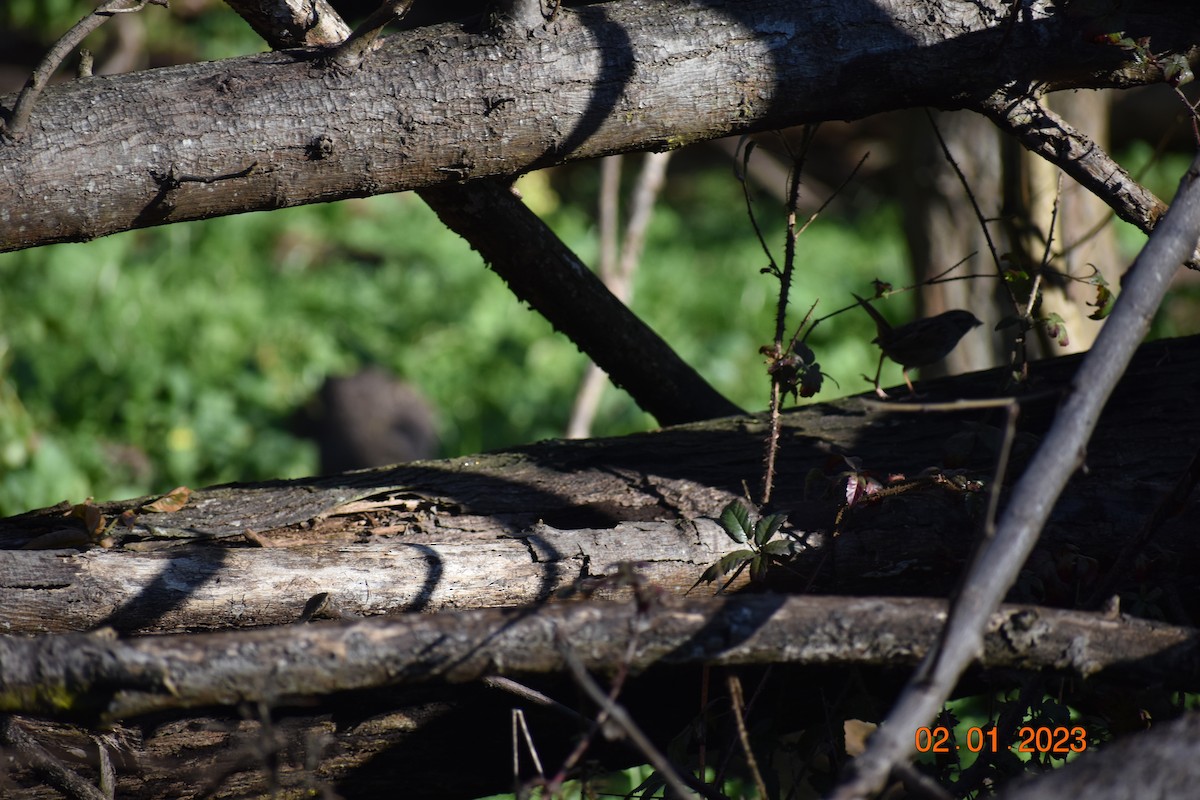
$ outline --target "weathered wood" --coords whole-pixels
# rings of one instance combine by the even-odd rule
[[[720,600],[653,600],[640,609],[632,604],[576,603],[523,611],[476,611],[191,636],[144,637],[124,642],[84,635],[0,640],[0,698],[33,697],[53,682],[56,715],[102,712],[99,707],[66,709],[67,698],[108,703],[107,711],[119,717],[149,710],[200,706],[186,716],[162,714],[112,724],[101,734],[25,716],[15,723],[84,778],[95,775],[98,747],[105,747],[117,768],[119,798],[238,797],[267,792],[273,783],[290,789],[330,787],[348,797],[389,796],[389,787],[402,780],[408,797],[472,797],[506,786],[510,710],[523,708],[546,764],[557,764],[580,728],[577,719],[478,683],[387,688],[396,682],[462,680],[506,671],[564,703],[572,703],[570,687],[530,672],[560,665],[562,645],[602,674],[631,659],[637,675],[621,696],[658,740],[670,739],[693,718],[701,682],[697,672],[673,665],[775,662],[775,696],[788,697],[821,672],[798,673],[787,664],[911,665],[934,641],[944,617],[944,601],[761,595]],[[1198,632],[1113,616],[1007,606],[994,617],[980,665],[1095,677],[1126,686],[1195,684]],[[6,798],[51,797],[17,760],[9,770]],[[643,762],[637,751],[596,743],[593,750],[611,765]],[[819,721],[827,710],[819,702],[816,709],[789,711],[788,724]],[[472,770],[454,769],[469,741]],[[204,709],[226,703],[237,706],[224,714]],[[819,685],[837,685],[838,679],[827,673]]]
[[[274,707],[343,692],[431,682],[462,683],[500,675],[516,676],[562,672],[567,649],[589,670],[607,670],[624,664],[636,672],[663,665],[855,665],[891,668],[915,665],[935,642],[945,620],[945,602],[919,599],[763,595],[677,600],[653,592],[632,603],[581,602],[511,610],[479,610],[206,634],[141,637],[119,641],[112,633],[48,635],[31,639],[0,637],[0,712],[109,723],[162,711],[257,704]],[[1082,678],[1099,677],[1132,685],[1194,686],[1200,678],[1200,632],[1135,619],[1026,607],[1006,607],[992,617],[978,665],[987,669],[1047,670]]]
[[[40,534],[79,523],[52,509],[0,521],[0,598],[8,633],[93,629],[106,624],[124,633],[181,631],[292,622],[312,595],[325,591],[348,615],[522,604],[549,597],[586,576],[603,589],[618,560],[633,560],[652,581],[674,592],[688,588],[716,555],[737,548],[708,519],[759,479],[765,424],[756,417],[738,417],[606,440],[544,443],[502,453],[312,479],[198,491],[187,507],[173,514],[140,514],[113,550],[17,550]],[[774,510],[789,514],[788,531],[804,543],[799,560],[771,580],[828,594],[946,596],[953,588],[978,535],[985,495],[928,481],[907,480],[870,502],[844,509],[845,457],[852,456],[880,479],[902,474],[914,479],[926,470],[990,482],[1001,414],[993,409],[918,415],[881,411],[859,397],[787,413]],[[1200,618],[1200,588],[1189,577],[1200,570],[1187,519],[1199,503],[1188,473],[1200,444],[1200,418],[1190,412],[1200,385],[1200,338],[1144,345],[1106,410],[1088,452],[1087,471],[1074,477],[1011,599],[1069,605],[1100,591],[1138,594],[1148,581],[1159,587],[1158,612],[1183,625]],[[1009,477],[1016,475],[1054,404],[1052,389],[1066,385],[1077,358],[1034,364],[1034,388],[1052,395],[1026,406]],[[934,397],[990,394],[1000,386],[1002,370],[925,385]],[[110,516],[141,505],[135,501],[101,505]]]
[[[1096,39],[1090,17],[1054,3],[1030,5],[1014,18],[1011,3],[998,0],[899,0],[858,5],[752,0],[725,3],[672,1],[662,3],[612,2],[559,10],[552,21],[526,38],[506,38],[447,24],[391,36],[355,70],[341,71],[322,61],[320,52],[297,50],[106,77],[94,77],[47,88],[17,140],[0,144],[0,183],[7,193],[0,218],[0,250],[93,238],[129,228],[418,188],[469,179],[506,176],[544,166],[625,151],[671,148],[694,141],[830,119],[855,119],[886,110],[924,105],[955,108],[976,104],[1015,81],[1054,89],[1130,85],[1162,80],[1161,67]],[[1129,36],[1151,36],[1155,49],[1189,50],[1199,40],[1190,10],[1176,2],[1145,2],[1122,18]]]
[[[362,542],[323,538],[264,548],[218,544],[188,544],[145,551],[97,548],[65,558],[62,551],[0,552],[1,595],[10,602],[0,626],[10,632],[58,632],[108,626],[124,632],[207,630],[296,622],[310,597],[327,591],[343,614],[366,615],[463,607],[514,606],[541,602],[590,578],[603,596],[611,596],[622,587],[606,588],[600,578],[616,574],[620,562],[633,561],[645,579],[672,592],[685,591],[708,565],[738,547],[713,521],[624,523],[610,529],[559,530],[541,523],[519,532],[477,518],[471,530],[442,524],[437,535],[422,534],[416,525],[405,532],[376,535],[364,530]],[[392,504],[365,502],[330,511],[354,516],[386,510]]]
[[[89,629],[106,623],[126,632],[186,630],[295,620],[309,595],[324,591],[348,616],[421,608],[429,612],[548,595],[584,572],[613,597],[620,577],[601,566],[658,540],[676,554],[642,569],[670,593],[691,584],[701,569],[692,531],[715,530],[706,520],[759,475],[764,426],[758,418],[740,417],[608,440],[544,443],[510,452],[309,480],[201,490],[181,512],[139,515],[111,549],[36,551],[11,549],[69,523],[61,507],[0,521],[0,599],[10,631]],[[396,696],[364,689],[315,706],[246,705],[244,721],[226,716],[163,717],[113,731],[125,749],[113,749],[123,797],[196,796],[210,786],[220,798],[267,792],[271,786],[331,787],[347,796],[386,796],[399,779],[414,787],[412,796],[469,797],[505,788],[509,700],[468,685],[447,694]],[[829,593],[945,596],[953,589],[978,531],[982,494],[924,481],[843,511],[845,456],[881,477],[935,470],[990,481],[998,412],[976,409],[947,414],[900,414],[853,398],[787,413],[776,505],[807,549],[771,582]],[[1200,338],[1144,345],[1102,417],[1088,454],[1088,470],[1073,478],[1014,598],[1072,605],[1122,592],[1126,608],[1155,604],[1152,612],[1182,624],[1200,617],[1194,525],[1200,506],[1195,459],[1200,441],[1200,419],[1190,411],[1200,387]],[[688,724],[699,679],[667,675],[626,699],[663,741]],[[19,722],[46,747],[61,742],[70,765],[86,776],[96,746],[85,731],[24,719]],[[1022,640],[1071,657],[1095,630],[1054,642],[1039,609],[1024,634],[1010,623],[995,638],[1005,649]],[[994,394],[1004,378],[999,371],[921,385],[931,399]],[[1052,399],[1026,405],[1012,471],[1014,475],[1055,405]],[[1077,358],[1033,364],[1034,389],[1050,392],[1067,384]],[[26,769],[13,768],[13,797],[47,797],[49,790]],[[456,760],[466,730],[478,768],[467,771],[432,765]],[[1194,639],[1185,634],[1174,653],[1186,660],[1167,671],[1187,679]],[[314,625],[248,634],[304,642]],[[848,619],[858,600],[833,598],[825,620]],[[406,560],[420,571],[421,589],[395,578]],[[807,633],[772,643],[784,653],[801,653]],[[475,557],[484,586],[455,582]],[[797,710],[792,723],[820,722],[824,710]],[[902,650],[911,662],[916,628],[903,628]],[[269,687],[271,671],[261,666],[245,679]],[[140,692],[151,697],[164,685],[152,672]],[[714,638],[732,653],[763,633],[742,640]],[[436,631],[436,616],[397,623]],[[507,573],[486,565],[509,547]],[[192,664],[214,660],[208,645],[193,650]],[[101,504],[110,516],[142,503]],[[201,565],[202,581],[187,582],[187,565]],[[256,663],[305,664],[302,655]],[[443,554],[422,564],[411,551]],[[570,604],[550,614],[589,613]],[[645,759],[628,753],[609,765]],[[431,580],[438,558],[448,568]],[[1169,664],[1149,657],[1141,666]],[[344,626],[390,624],[365,620]]]

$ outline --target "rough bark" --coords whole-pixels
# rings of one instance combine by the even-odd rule
[[[293,622],[312,595],[326,591],[345,612],[353,615],[521,604],[553,595],[583,577],[603,582],[621,559],[640,562],[647,577],[673,591],[691,586],[704,566],[734,547],[709,519],[758,478],[766,424],[756,417],[738,417],[607,440],[542,443],[515,451],[323,478],[202,490],[178,513],[138,513],[129,528],[113,528],[114,549],[18,550],[40,535],[83,526],[59,507],[0,521],[1,601],[13,634],[112,626],[122,633],[179,631]],[[776,580],[830,594],[946,596],[974,547],[984,495],[974,488],[921,477],[923,471],[987,481],[993,470],[1000,412],[984,409],[920,416],[892,413],[854,398],[786,413],[775,509],[789,514],[788,530],[804,544],[791,573]],[[1013,599],[1065,605],[1105,589],[1092,606],[1150,579],[1162,589],[1162,616],[1184,625],[1200,618],[1200,590],[1185,578],[1199,569],[1183,516],[1163,509],[1192,508],[1192,467],[1200,437],[1200,421],[1190,411],[1200,372],[1200,339],[1185,339],[1145,345],[1105,412],[1088,452],[1087,471],[1073,478]],[[1034,364],[1033,382],[1050,397],[1026,405],[1015,449],[1017,475],[1052,410],[1054,389],[1065,385],[1078,361],[1075,357]],[[868,502],[844,510],[844,456],[853,456],[876,477],[907,476]],[[961,396],[992,394],[1004,377],[999,370],[929,387]],[[141,502],[101,504],[111,519]]]
[[[207,634],[141,637],[119,642],[111,632],[0,639],[0,711],[106,724],[159,712],[248,704],[285,705],[344,692],[435,682],[461,683],[495,677],[563,672],[565,651],[571,651],[588,670],[603,671],[623,664],[638,673],[659,665],[849,665],[895,668],[915,665],[935,643],[945,620],[945,602],[928,600],[767,595],[675,601],[656,592],[646,593],[635,603],[582,602],[512,610],[481,610]],[[1195,686],[1200,676],[1200,631],[1127,618],[1010,605],[991,617],[980,668],[1039,670],[1136,686],[1160,682],[1169,688]]]
[[[73,82],[45,90],[28,124],[0,147],[0,177],[9,192],[0,221],[0,249],[9,250],[57,241],[80,241],[135,227],[417,188],[476,178],[506,176],[543,166],[624,151],[670,148],[693,141],[832,118],[851,119],[894,108],[925,105],[953,108],[976,106],[1016,84],[1049,88],[1125,86],[1162,80],[1160,67],[1095,39],[1102,21],[1052,3],[1037,3],[1010,17],[1012,3],[916,0],[833,6],[772,0],[734,2],[606,3],[565,10],[524,39],[440,25],[389,38],[354,71],[331,68],[317,51],[296,50]],[[1151,35],[1156,49],[1187,50],[1200,40],[1194,16],[1178,3],[1143,4],[1123,18],[1129,36]]]
[[[505,788],[510,708],[525,706],[546,759],[558,758],[579,723],[478,685],[351,689],[401,679],[404,669],[358,668],[336,696],[314,701],[291,697],[286,670],[319,667],[322,634],[362,643],[403,630],[440,640],[426,655],[467,679],[492,669],[515,669],[535,652],[523,644],[512,662],[500,646],[509,621],[541,630],[542,655],[557,658],[538,620],[514,611],[453,612],[476,604],[513,603],[549,594],[585,572],[605,596],[623,596],[613,553],[638,559],[658,544],[677,551],[678,566],[653,555],[643,570],[670,593],[694,581],[710,551],[696,550],[696,531],[759,470],[763,422],[743,417],[611,440],[545,443],[508,453],[303,481],[202,491],[180,512],[139,515],[110,550],[5,551],[3,603],[14,632],[112,625],[126,632],[184,630],[296,620],[310,595],[325,591],[346,616],[420,609],[450,613],[227,633],[215,638],[60,639],[55,646],[82,659],[110,647],[143,654],[181,644],[181,665],[218,668],[243,633],[253,665],[225,697],[245,701],[233,712],[162,712],[93,737],[84,730],[23,718],[17,724],[81,775],[93,777],[99,740],[115,762],[121,797],[243,796],[280,787],[336,791],[346,797],[386,796],[402,780],[413,797],[473,796]],[[986,481],[994,455],[991,411],[917,416],[878,411],[857,398],[787,414],[778,502],[806,546],[787,581],[826,593],[943,596],[951,590],[973,545],[982,495],[929,481],[907,481],[840,515],[842,484],[813,478],[811,469],[837,474],[851,455],[878,474],[916,475],[929,466]],[[1161,592],[1155,613],[1186,625],[1200,614],[1193,529],[1200,422],[1189,410],[1197,390],[1200,341],[1192,339],[1146,345],[1109,404],[1088,455],[1088,471],[1074,478],[1015,597],[1068,605],[1121,593],[1127,608],[1143,603],[1139,588],[1152,583]],[[708,617],[651,604],[654,612],[683,623],[664,657],[621,696],[660,742],[689,725],[700,677],[670,658],[721,658],[767,646],[812,664],[842,657],[908,665],[933,630],[936,614],[920,602],[766,596],[727,601],[742,614]],[[1162,678],[1194,683],[1195,633],[1107,617],[1007,610],[989,642],[1014,665],[1094,672],[1115,650],[1124,663],[1107,677],[1131,688]],[[600,620],[608,612],[627,631],[632,607],[573,603],[540,609],[545,618],[587,620],[571,638],[576,651],[600,664],[627,640],[605,635]],[[66,524],[62,508],[3,520],[0,538],[9,549]],[[172,696],[160,671],[147,670],[140,690],[78,695],[146,710]],[[849,679],[844,667],[775,672],[784,698],[799,684],[830,685]],[[50,797],[52,791],[18,757],[5,784],[6,797]],[[993,394],[1000,374],[930,385],[934,395]],[[1038,389],[1051,390],[1069,380],[1075,358],[1034,365]],[[1022,417],[1017,459],[1045,422],[1047,406],[1031,403]],[[443,649],[472,629],[489,642],[462,661]],[[489,585],[468,587],[455,578],[473,559]],[[39,661],[16,656],[0,674],[13,682]],[[828,709],[788,710],[790,724],[819,723]],[[1176,636],[1131,661],[1121,647]],[[572,697],[569,685],[529,679],[560,701]],[[471,731],[472,770],[461,769],[463,731]],[[620,744],[611,764],[645,761]],[[805,613],[766,615],[761,609],[781,602]],[[497,640],[471,620],[501,621]],[[387,650],[396,658],[421,649],[409,643]],[[46,645],[13,639],[7,652]],[[1062,619],[1082,620],[1084,626],[1063,634]],[[496,552],[508,547],[508,566],[496,567]],[[109,515],[140,503],[104,504]],[[670,625],[646,634],[648,648]],[[888,618],[887,635],[869,632]]]

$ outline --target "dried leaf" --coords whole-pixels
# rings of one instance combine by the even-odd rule
[[[70,516],[83,522],[89,536],[93,537],[104,528],[105,520],[101,511],[94,503],[94,499],[90,497],[83,502],[72,507]]]
[[[185,486],[180,486],[157,500],[143,507],[143,512],[172,513],[181,510],[187,503],[190,498],[191,490]]]
[[[867,741],[879,726],[875,723],[871,723],[855,719],[848,719],[843,722],[846,754],[856,758],[865,751]]]

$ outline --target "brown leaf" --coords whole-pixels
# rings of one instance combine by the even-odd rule
[[[848,719],[843,722],[846,750],[847,754],[853,757],[860,755],[866,749],[866,742],[879,725],[855,719]]]
[[[74,505],[69,516],[82,520],[88,533],[92,537],[104,529],[105,519],[99,508],[94,505],[93,498],[89,497],[82,503]]]
[[[185,486],[180,486],[170,492],[159,499],[143,507],[142,511],[164,513],[172,513],[181,510],[187,503],[190,498],[191,490]]]

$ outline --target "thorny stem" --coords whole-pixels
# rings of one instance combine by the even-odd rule
[[[1194,105],[1181,90],[1178,85],[1173,85],[1174,91],[1188,110],[1188,114],[1195,143],[1200,147],[1200,117],[1197,113],[1197,107],[1200,103]]]
[[[816,131],[816,126],[806,126],[800,152],[793,155],[793,166],[790,174],[786,204],[787,216],[787,228],[783,269],[774,271],[780,282],[780,289],[777,307],[774,343],[772,354],[775,359],[785,356],[784,343],[789,292],[795,268],[796,244],[799,234],[796,222],[800,188],[800,181],[805,157]],[[769,503],[773,486],[780,431],[780,410],[783,395],[779,372],[772,375],[770,409],[770,423],[765,456],[762,505]]]
[[[777,309],[774,341],[777,347],[782,348],[786,329],[786,316],[791,283],[795,268],[795,253],[799,232],[796,224],[800,187],[800,182],[804,159],[816,129],[814,125],[805,129],[802,151],[793,158],[793,168],[789,178],[788,196],[786,201],[787,227],[783,270],[779,277],[781,285]]]

